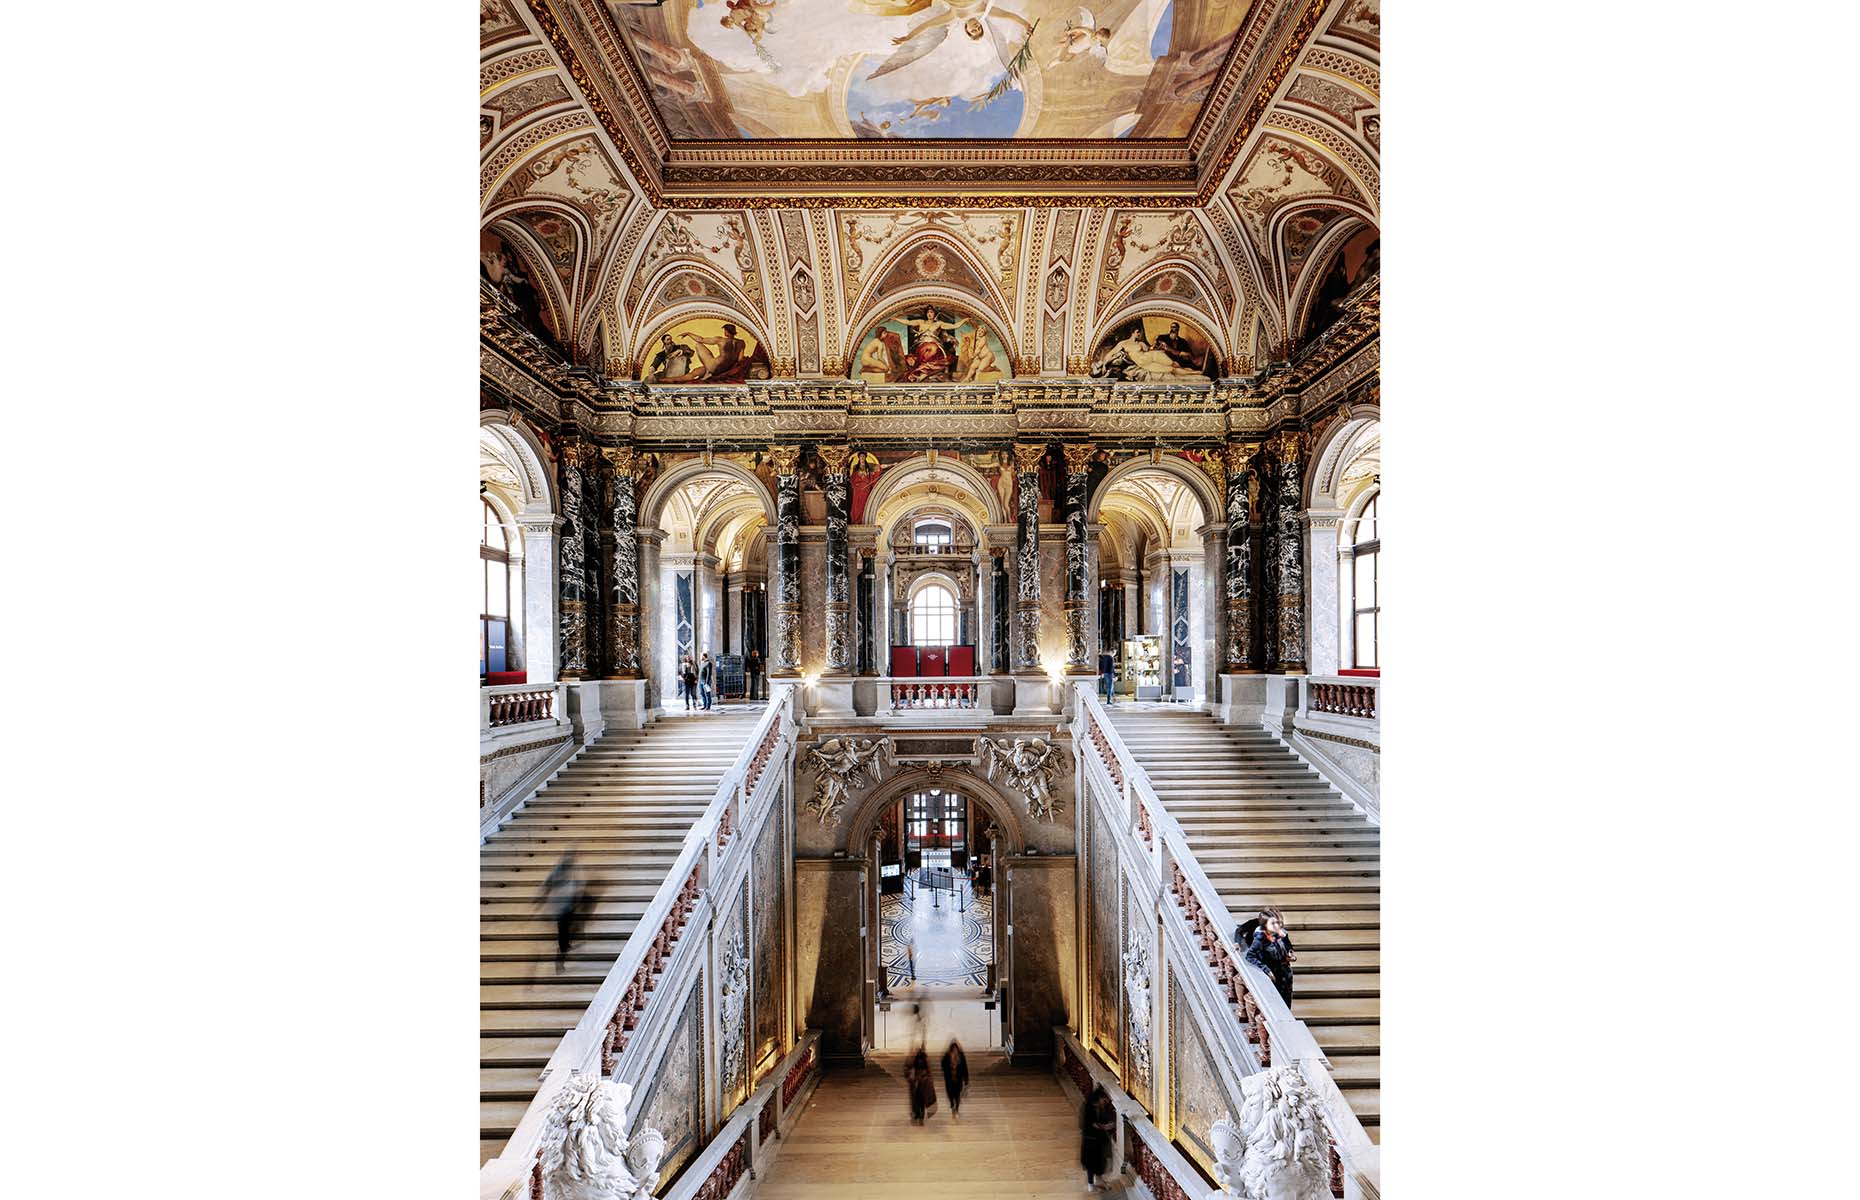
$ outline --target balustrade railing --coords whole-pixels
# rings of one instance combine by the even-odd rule
[[[1379,1187],[1379,1152],[1329,1074],[1328,1062],[1306,1025],[1295,1017],[1263,971],[1246,961],[1231,938],[1237,923],[1196,861],[1179,822],[1163,806],[1135,755],[1125,746],[1091,685],[1076,685],[1079,732],[1095,751],[1087,759],[1096,763],[1123,799],[1126,822],[1157,884],[1173,902],[1164,905],[1165,921],[1172,920],[1200,952],[1206,971],[1196,979],[1231,1017],[1233,1034],[1260,1068],[1295,1062],[1320,1099],[1334,1157],[1333,1175],[1339,1179],[1346,1169]],[[1338,1182],[1334,1193],[1344,1195]]]
[[[743,840],[727,836],[732,822],[740,823],[742,809],[777,778],[766,770],[795,730],[794,686],[778,684],[771,689],[771,702],[743,750],[720,781],[702,816],[688,829],[678,855],[580,1021],[562,1039],[543,1072],[543,1083],[501,1153],[481,1168],[481,1197],[513,1197],[527,1181],[535,1180],[542,1132],[550,1108],[569,1077],[596,1071],[609,1078],[625,1072],[627,1048],[638,1028],[655,1023],[672,1002],[658,986],[685,944],[684,934],[701,908],[709,903],[704,889],[721,867],[725,846],[734,839],[741,854],[749,851]]]
[[[1306,711],[1373,720],[1377,718],[1377,706],[1379,685],[1360,681],[1330,681],[1312,680],[1307,683],[1309,697]]]
[[[881,677],[879,683],[885,690],[883,706],[888,713],[930,710],[989,710],[991,706],[989,689],[992,683],[991,677]]]
[[[480,688],[480,734],[493,730],[545,721],[553,721],[566,712],[566,685],[562,683],[543,685],[519,684]]]

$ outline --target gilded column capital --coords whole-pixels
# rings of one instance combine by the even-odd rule
[[[1095,443],[1070,443],[1063,446],[1063,450],[1067,473],[1071,475],[1086,473],[1092,457],[1096,452]]]
[[[1012,453],[1018,472],[1022,474],[1036,472],[1047,448],[1042,444],[1016,444],[1012,447]]]
[[[1258,453],[1260,447],[1259,443],[1245,442],[1233,442],[1226,445],[1223,450],[1224,466],[1231,477],[1246,473],[1253,457]]]
[[[1284,430],[1275,441],[1275,452],[1281,463],[1296,464],[1302,455],[1303,433],[1293,430]]]
[[[578,468],[584,468],[592,465],[598,452],[595,447],[577,438],[572,438],[556,443],[559,461]]]
[[[852,452],[850,445],[824,445],[816,448],[829,475],[845,475]]]
[[[621,447],[604,447],[602,452],[617,476],[628,477],[637,476],[640,466],[641,456],[635,448],[630,446]]]
[[[799,446],[771,446],[765,456],[777,476],[792,476],[798,473],[800,450]]]

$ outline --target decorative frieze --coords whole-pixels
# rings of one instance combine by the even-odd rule
[[[1280,435],[1274,446],[1279,468],[1276,475],[1276,501],[1272,533],[1276,588],[1274,659],[1273,670],[1278,673],[1304,673],[1305,667],[1304,572],[1304,527],[1300,516],[1302,492],[1301,434],[1288,430]]]
[[[608,447],[603,452],[612,469],[611,484],[611,519],[613,544],[608,621],[608,646],[610,675],[622,678],[637,678],[640,673],[639,602],[640,587],[637,521],[637,479],[641,458],[632,447]]]

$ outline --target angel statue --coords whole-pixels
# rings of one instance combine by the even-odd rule
[[[559,1200],[641,1200],[650,1197],[660,1178],[659,1166],[667,1146],[661,1132],[646,1128],[628,1139],[625,1130],[633,1085],[608,1081],[596,1075],[572,1075],[552,1106],[543,1131],[542,1166],[548,1195]]]
[[[882,780],[884,766],[895,766],[894,748],[890,737],[876,739],[829,738],[810,750],[803,763],[816,772],[814,792],[806,807],[816,814],[822,828],[832,823],[846,802],[851,788],[867,777],[874,783]]]
[[[1223,1116],[1212,1124],[1210,1138],[1217,1160],[1213,1174],[1221,1189],[1209,1194],[1208,1200],[1242,1197],[1246,1200],[1327,1200],[1330,1196],[1329,1141],[1318,1100],[1295,1063],[1258,1071],[1241,1079],[1242,1101],[1238,1123]]]
[[[978,750],[990,780],[1004,774],[1007,782],[1025,798],[1030,816],[1041,821],[1054,820],[1058,805],[1052,794],[1055,775],[1063,760],[1061,748],[1049,740],[1016,738],[1011,743],[1005,738],[992,739],[984,737],[978,740]]]

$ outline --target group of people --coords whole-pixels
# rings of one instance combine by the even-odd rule
[[[920,1044],[907,1061],[905,1076],[909,1094],[912,1124],[922,1124],[936,1110],[936,1092],[926,1049]],[[952,1038],[941,1059],[942,1072],[952,1117],[959,1115],[961,1099],[969,1081],[966,1057],[958,1041]]]
[[[708,711],[713,708],[717,694],[716,664],[706,651],[695,664],[688,655],[681,658],[679,673],[679,687],[686,711],[698,708]],[[759,651],[752,648],[745,658],[744,666],[747,700],[762,699],[763,662]]]

